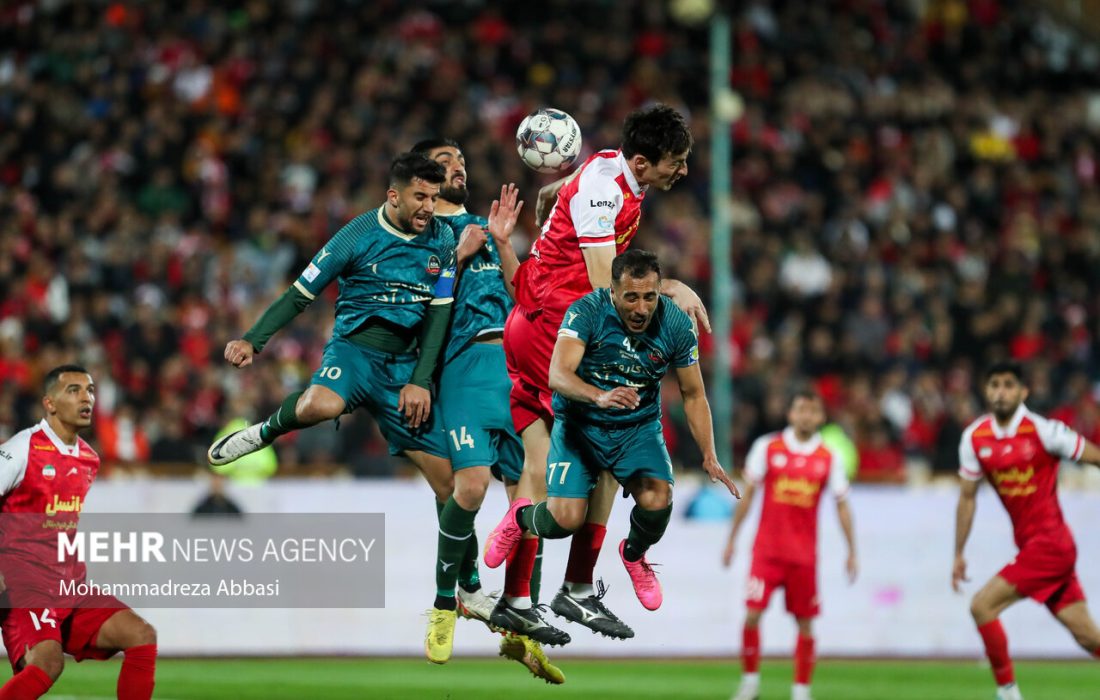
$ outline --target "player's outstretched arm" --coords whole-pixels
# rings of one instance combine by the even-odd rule
[[[703,456],[703,468],[713,482],[722,482],[733,496],[740,499],[740,493],[736,485],[717,459],[711,411],[706,395],[699,363],[695,362],[687,366],[676,368],[676,374],[684,403],[684,408],[690,431]]]
[[[549,373],[549,388],[572,401],[594,404],[601,408],[634,409],[639,406],[640,399],[636,390],[630,387],[621,386],[607,391],[586,382],[577,375],[576,371],[585,352],[586,344],[577,338],[559,335],[552,355]]]
[[[969,580],[966,574],[966,561],[964,555],[964,549],[970,533],[976,508],[976,495],[980,481],[974,480],[962,479],[960,485],[960,497],[957,508],[956,521],[955,554],[952,575],[952,587],[957,592],[961,591],[961,583]]]
[[[854,583],[858,575],[858,560],[856,552],[856,546],[853,519],[850,506],[847,498],[843,498],[837,501],[837,514],[848,548],[848,556],[846,562],[846,570],[850,584]]]
[[[711,329],[707,312],[698,294],[683,282],[673,279],[664,279],[662,283],[662,293],[670,297],[674,303],[689,315],[695,328],[710,333]]]
[[[488,218],[488,228],[496,246],[501,262],[502,274],[508,294],[514,299],[515,293],[513,282],[514,276],[520,264],[510,238],[522,209],[524,202],[518,199],[518,189],[512,182],[502,187],[500,198],[493,201]]]
[[[756,485],[750,480],[745,486],[741,496],[740,502],[736,504],[732,519],[732,523],[723,554],[722,561],[724,567],[729,567],[734,558],[737,537],[751,508],[756,490]]]
[[[306,294],[298,283],[290,287],[273,303],[265,311],[253,326],[246,332],[242,338],[230,341],[225,348],[224,355],[225,359],[236,367],[241,368],[246,367],[252,363],[254,354],[260,353],[272,336],[289,323],[313,301],[313,296]]]

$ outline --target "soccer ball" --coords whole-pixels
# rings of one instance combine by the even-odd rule
[[[551,173],[561,171],[568,168],[574,163],[580,152],[582,140],[580,128],[571,116],[563,111],[551,108],[542,108],[525,117],[517,130],[516,139],[517,152],[525,164],[541,173]]]

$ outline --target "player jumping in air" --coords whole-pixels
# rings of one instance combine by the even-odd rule
[[[549,380],[555,417],[547,470],[548,500],[531,505],[516,499],[487,547],[486,563],[494,567],[506,559],[527,531],[551,540],[571,536],[586,520],[589,496],[605,470],[635,498],[629,534],[619,545],[620,556],[643,606],[655,611],[663,601],[662,587],[644,554],[662,538],[671,516],[673,475],[660,420],[660,382],[668,371],[673,368],[682,394],[689,427],[703,455],[703,468],[713,481],[722,481],[736,497],[738,490],[717,460],[711,415],[698,362],[698,345],[690,317],[661,295],[660,269],[655,254],[633,249],[613,259],[611,287],[589,293],[571,305],[565,315],[552,356]]]
[[[477,541],[473,523],[494,473],[504,482],[511,500],[519,479],[523,461],[522,444],[515,433],[508,408],[509,382],[502,345],[503,328],[513,302],[501,272],[501,258],[492,238],[463,265],[445,349],[437,403],[454,474],[454,493],[440,512],[436,562],[436,599],[430,612],[426,649],[430,661],[443,664],[451,655],[456,613],[488,623],[493,609],[493,600],[480,592],[477,567]],[[500,199],[493,202],[488,219],[468,213],[465,207],[468,197],[466,161],[458,144],[451,139],[429,139],[416,144],[412,150],[426,155],[445,167],[446,175],[436,206],[435,218],[451,226],[457,239],[468,226],[487,229],[507,242],[522,207],[514,184],[502,188]],[[501,654],[525,664],[536,676],[553,683],[564,683],[564,674],[549,662],[537,640],[511,633],[501,640]]]
[[[788,407],[788,427],[781,432],[764,435],[755,441],[747,456],[744,471],[748,483],[742,502],[735,511],[722,562],[728,568],[734,557],[736,539],[752,504],[757,489],[763,489],[763,506],[756,537],[746,596],[747,611],[742,640],[742,679],[734,700],[756,700],[759,696],[760,620],[774,590],[784,587],[787,609],[795,618],[799,630],[794,657],[794,682],[791,700],[809,700],[814,661],[813,618],[819,614],[816,561],[818,509],[824,488],[829,488],[836,499],[838,517],[848,546],[847,569],[850,583],[855,581],[858,571],[853,522],[847,498],[848,484],[841,458],[824,444],[819,431],[825,420],[821,397],[809,390],[795,392]]]
[[[156,633],[149,624],[116,598],[99,593],[64,597],[56,606],[42,606],[43,591],[58,588],[57,531],[76,530],[81,509],[100,466],[98,454],[77,434],[91,425],[95,398],[94,382],[86,370],[78,365],[65,365],[52,369],[45,377],[42,404],[47,418],[35,426],[18,433],[0,446],[0,516],[5,521],[0,541],[0,589],[7,598],[0,622],[4,645],[16,674],[0,688],[0,700],[25,700],[44,696],[62,673],[65,653],[78,660],[106,659],[123,650],[116,695],[122,700],[149,700],[154,690],[157,649]],[[19,518],[31,518],[32,537],[17,537]],[[84,581],[83,564],[78,564],[65,575]]]
[[[961,487],[956,526],[955,556],[951,584],[958,593],[961,582],[968,580],[964,548],[969,536],[976,507],[976,493],[983,476],[992,484],[1011,519],[1018,555],[987,582],[973,597],[970,610],[985,646],[998,687],[997,700],[1021,700],[1006,637],[998,615],[1021,599],[1028,596],[1045,605],[1089,654],[1100,657],[1100,630],[1090,615],[1075,570],[1077,550],[1061,511],[1056,492],[1059,461],[1065,459],[1100,465],[1100,449],[1062,423],[1032,413],[1024,403],[1028,395],[1020,365],[1007,362],[993,365],[986,373],[985,396],[992,412],[979,418],[964,431],[959,446]]]
[[[624,123],[621,149],[595,153],[574,174],[540,191],[540,201],[554,203],[538,240],[521,266],[500,244],[505,279],[514,284],[516,303],[505,327],[504,347],[512,383],[511,408],[515,428],[524,441],[525,459],[516,501],[522,505],[545,500],[547,457],[553,420],[548,372],[557,334],[569,305],[590,291],[610,287],[612,259],[628,247],[641,220],[641,203],[650,187],[666,190],[685,175],[693,138],[682,116],[668,106],[658,105],[631,113]],[[604,634],[619,638],[633,637],[633,631],[607,609],[593,585],[593,574],[618,486],[608,473],[593,492],[586,519],[573,536],[564,584],[550,605],[554,613]],[[528,532],[507,565],[505,593],[496,609],[516,632],[529,633],[546,625],[529,597],[538,539]],[[701,327],[710,330],[706,315],[698,296],[679,281],[665,280],[661,289]]]

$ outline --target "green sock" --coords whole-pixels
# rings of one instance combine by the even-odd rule
[[[631,525],[624,550],[624,556],[629,561],[636,561],[641,558],[649,547],[659,541],[663,535],[671,518],[672,504],[667,507],[659,510],[645,510],[636,505],[631,512],[630,521]]]
[[[465,562],[469,541],[473,533],[474,522],[477,511],[468,511],[459,506],[452,496],[440,510],[437,546],[436,574],[437,596],[454,596],[456,583],[462,566]]]
[[[545,501],[521,509],[520,522],[524,529],[541,538],[560,539],[571,536],[574,532],[560,526],[551,514]]]
[[[304,392],[299,390],[287,396],[276,411],[264,423],[261,428],[261,439],[268,443],[287,433],[307,426],[299,421],[296,414],[296,403]]]
[[[544,540],[539,537],[536,556],[534,562],[530,584],[531,600],[533,606],[537,606],[541,587],[541,576],[543,549]]]
[[[478,564],[478,559],[480,555],[478,540],[475,529],[471,526],[470,536],[458,576],[458,583],[468,593],[475,592],[481,588]],[[475,509],[474,514],[478,513]]]

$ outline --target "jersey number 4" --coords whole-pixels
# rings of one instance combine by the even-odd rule
[[[449,433],[455,446],[456,451],[461,451],[463,445],[465,445],[472,449],[475,447],[474,438],[466,431],[466,426],[462,426],[459,433],[454,430],[450,430]]]

